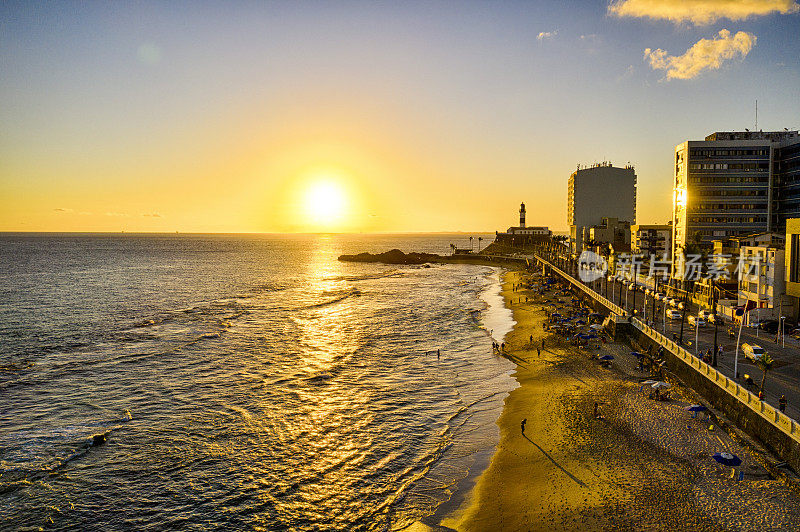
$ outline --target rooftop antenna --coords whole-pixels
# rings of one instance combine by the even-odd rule
[[[758,131],[758,111],[757,98],[755,101],[755,126],[754,131]]]

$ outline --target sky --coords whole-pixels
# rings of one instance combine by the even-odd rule
[[[670,218],[671,164],[675,145],[717,131],[753,129],[757,99],[759,130],[800,129],[800,5],[794,0],[455,1],[296,1],[274,2],[2,2],[0,16],[0,231],[337,232],[495,231],[517,224],[519,202],[527,203],[528,224],[566,230],[567,179],[577,166],[604,161],[637,168],[638,223],[665,223]]]

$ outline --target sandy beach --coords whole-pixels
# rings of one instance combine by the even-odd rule
[[[651,375],[638,369],[629,347],[612,342],[590,352],[573,346],[542,329],[546,317],[541,302],[535,300],[533,292],[514,288],[527,280],[525,272],[511,271],[504,275],[502,292],[518,324],[506,338],[506,355],[518,364],[515,376],[521,385],[508,395],[499,423],[501,435],[497,450],[463,506],[442,521],[443,527],[467,531],[512,530],[593,530],[624,529],[647,530],[795,530],[800,528],[800,496],[782,481],[772,479],[763,465],[762,451],[734,437],[701,414],[695,418],[683,408],[701,400],[690,390],[676,384],[670,401],[655,401],[640,391],[640,382]],[[732,468],[714,462],[712,454],[725,451],[742,458],[743,481],[734,480]],[[597,352],[615,355],[611,368],[603,367],[589,355]],[[594,418],[594,402],[599,402],[600,418]],[[544,340],[545,348],[539,356],[536,347]],[[521,431],[522,419],[527,420],[524,435]]]

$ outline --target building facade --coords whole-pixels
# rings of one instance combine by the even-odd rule
[[[625,221],[621,221],[616,218],[603,217],[599,225],[593,226],[584,230],[585,235],[583,240],[585,249],[590,244],[595,247],[599,246],[601,247],[605,244],[609,244],[618,252],[631,251],[631,227],[629,222]]]
[[[636,186],[637,178],[633,166],[615,167],[605,162],[587,167],[579,168],[570,175],[568,185],[567,212],[567,221],[570,228],[570,242],[572,252],[576,254],[582,251],[588,228],[601,225],[603,218],[613,218],[633,224],[636,220]]]
[[[637,254],[656,255],[661,258],[666,254],[668,261],[671,257],[672,251],[672,224],[666,224],[661,225],[653,224],[649,225],[639,224],[630,226],[631,236],[631,248],[632,252]]]
[[[776,319],[781,315],[787,315],[793,305],[787,301],[784,305],[784,298],[786,293],[784,280],[785,262],[784,250],[771,246],[741,246],[740,251],[738,277],[738,305],[758,309],[757,316],[762,319]]]
[[[690,246],[710,246],[711,240],[720,240],[746,234],[784,230],[786,219],[800,214],[800,136],[797,131],[765,132],[747,132],[716,132],[706,137],[704,141],[687,141],[676,146],[674,155],[673,204],[673,255]]]

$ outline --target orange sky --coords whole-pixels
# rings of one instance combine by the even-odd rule
[[[2,3],[0,10],[4,31],[0,33],[0,96],[0,231],[163,231],[170,232],[443,231],[490,232],[516,224],[519,201],[528,204],[528,224],[566,229],[566,182],[576,165],[604,161],[637,167],[639,223],[664,223],[670,216],[672,156],[675,144],[719,130],[740,130],[753,125],[753,100],[759,99],[759,126],[768,129],[800,126],[800,25],[795,2],[772,3],[756,0],[734,13],[727,2],[708,0],[704,12],[687,11],[685,3],[668,1],[653,12],[652,3],[623,0],[612,11],[605,3],[376,3],[370,2],[245,4],[230,10],[222,4],[198,4],[190,10],[168,4],[136,5]],[[337,183],[344,197],[342,211],[327,217],[308,215],[308,190],[318,180]]]

